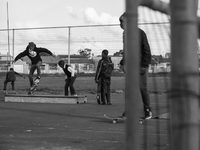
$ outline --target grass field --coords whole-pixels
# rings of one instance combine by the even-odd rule
[[[64,94],[64,86],[65,82],[64,80],[64,76],[56,76],[58,75],[52,76],[54,75],[48,76],[46,75],[42,77],[36,93],[41,94]],[[77,94],[95,94],[96,92],[96,84],[94,80],[94,76],[78,76],[74,84],[74,86],[77,92]],[[169,85],[169,81],[168,77],[156,76],[158,77],[149,77],[148,85],[150,94],[151,93],[160,94],[165,93],[167,92]],[[117,92],[124,91],[124,87],[125,81],[124,76],[113,76],[111,80],[111,92],[113,93]],[[15,87],[17,92],[20,93],[27,93],[27,92],[29,88],[29,81],[27,75],[25,79],[21,78],[22,77],[17,76],[17,79],[15,83]],[[3,85],[5,78],[5,76],[1,75],[0,78],[0,89],[3,89]],[[11,86],[9,82],[6,89],[11,90]]]

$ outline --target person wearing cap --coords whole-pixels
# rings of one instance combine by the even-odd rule
[[[146,34],[142,29],[138,28],[139,36],[139,40],[140,52],[140,91],[142,98],[144,108],[144,112],[145,116],[144,117],[145,119],[149,119],[152,118],[152,113],[150,105],[150,99],[147,86],[148,74],[148,69],[149,65],[151,62],[151,52],[150,48]],[[123,13],[120,17],[119,19],[120,23],[120,27],[124,30],[123,35],[123,43],[125,43],[125,37],[126,32],[125,28],[126,20],[126,13]],[[124,57],[125,55],[125,51],[124,50],[123,57],[124,58],[120,61],[120,65],[124,66],[125,65],[125,61]],[[125,44],[122,45],[124,45],[123,49],[125,50],[125,46]],[[125,116],[125,112],[121,115]]]
[[[53,53],[47,49],[46,48],[36,47],[36,44],[32,42],[29,42],[29,43],[25,50],[17,55],[14,60],[13,62],[14,64],[17,60],[22,58],[23,57],[28,56],[31,61],[31,65],[29,75],[30,88],[31,87],[34,85],[33,76],[34,73],[36,69],[37,71],[37,76],[35,80],[38,80],[39,81],[41,77],[41,72],[40,67],[42,64],[41,53],[46,53],[54,57]]]
[[[77,71],[70,66],[71,65],[65,64],[64,60],[60,60],[58,63],[58,64],[63,70],[66,76],[65,77],[65,87],[64,92],[65,96],[68,96],[68,92],[70,88],[70,92],[71,96],[77,96],[76,91],[75,93],[75,89],[73,85],[76,79],[77,75],[76,76],[77,72]]]

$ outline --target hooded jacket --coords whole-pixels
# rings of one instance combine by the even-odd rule
[[[36,47],[32,50],[34,51],[29,52],[29,46],[28,46],[25,48],[27,49],[17,55],[15,59],[13,60],[16,61],[19,59],[23,57],[28,56],[31,61],[32,64],[36,64],[40,61],[42,61],[40,54],[40,53],[44,52],[50,55],[53,55],[52,52],[45,48]]]
[[[140,51],[141,52],[140,55],[140,66],[143,67],[148,67],[151,62],[151,52],[150,47],[148,42],[147,37],[145,32],[139,28],[137,29],[139,29],[139,33]],[[123,59],[120,61],[120,65],[124,65],[125,55],[125,51],[124,51],[123,55]],[[125,32],[123,34],[123,42],[125,42]],[[125,43],[124,44],[123,50],[125,50]]]

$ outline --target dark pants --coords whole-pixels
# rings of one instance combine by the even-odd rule
[[[141,94],[144,107],[144,112],[147,113],[149,111],[151,111],[150,103],[150,99],[149,94],[147,87],[148,73],[148,68],[146,68],[146,70],[144,74],[142,75],[140,75],[140,90]]]
[[[101,94],[101,101],[102,103],[106,103],[107,100],[107,103],[110,103],[110,90],[111,78],[109,77],[107,78],[100,78],[98,81],[97,94]]]
[[[76,76],[72,77],[68,77],[65,81],[65,95],[68,96],[68,92],[69,88],[70,90],[71,95],[72,95],[76,94],[75,90],[73,86],[74,83],[76,79]]]
[[[2,90],[6,90],[7,89],[6,86],[7,88],[7,83],[10,82],[11,82],[12,89],[14,92],[15,88],[15,82],[14,84],[15,80],[11,80],[7,79],[4,81],[4,89]]]
[[[32,64],[30,69],[29,76],[29,80],[31,88],[33,85],[33,75],[36,69],[37,69],[37,76],[40,76],[41,74],[40,67],[42,64],[42,62],[40,61],[36,64]]]

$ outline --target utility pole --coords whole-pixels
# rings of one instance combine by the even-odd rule
[[[11,62],[10,53],[10,40],[9,36],[10,38],[9,31],[9,15],[8,2],[7,3],[7,27],[8,41],[8,46],[7,59],[7,65]],[[7,68],[8,70],[8,67]]]

